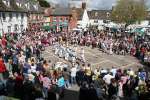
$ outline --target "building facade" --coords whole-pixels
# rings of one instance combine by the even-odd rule
[[[19,32],[17,33],[24,31],[22,30],[26,30],[27,26],[27,11],[24,10],[24,6],[20,4],[21,3],[16,0],[0,0],[0,32],[1,34],[4,33]]]
[[[111,10],[91,10],[93,11],[88,11],[88,14],[91,27],[92,26],[97,26],[106,24],[110,22],[111,20]]]
[[[26,5],[28,5],[28,26],[29,30],[40,30],[42,27],[44,23],[44,8],[41,7],[38,1],[33,2],[31,1],[27,2]]]
[[[41,7],[38,1],[28,0],[0,0],[0,33],[8,33],[15,32],[19,33],[27,29],[40,30],[42,27],[44,20],[44,8]]]
[[[55,31],[57,32],[62,31],[66,32],[71,31],[74,27],[75,29],[77,21],[76,18],[76,14],[75,10],[74,10],[70,8],[63,8],[57,7],[59,8],[50,8],[46,10],[45,21],[45,26],[46,28],[52,30],[50,31]]]

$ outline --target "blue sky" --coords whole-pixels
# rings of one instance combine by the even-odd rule
[[[114,4],[115,6],[115,4],[117,0],[88,0],[88,8],[95,9],[111,9]],[[71,0],[47,0],[48,2],[52,2],[57,4],[61,4],[61,6],[68,6],[68,2]],[[147,0],[147,3],[146,3],[149,8],[150,6],[150,0]],[[76,3],[77,6],[80,6],[78,5],[80,4]],[[81,0],[77,0],[75,1],[79,1]]]

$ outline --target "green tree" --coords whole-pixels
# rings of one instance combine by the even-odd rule
[[[50,7],[50,4],[45,0],[38,0],[41,7]]]
[[[145,1],[143,0],[118,0],[117,3],[117,4],[114,8],[112,12],[112,20],[117,22],[120,23],[125,23],[127,26],[134,23],[138,21],[139,22],[145,18],[147,14],[146,12],[147,8],[145,4]]]

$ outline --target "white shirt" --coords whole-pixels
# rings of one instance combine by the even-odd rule
[[[103,79],[104,80],[106,84],[110,84],[111,83],[111,79],[114,78],[112,75],[108,74],[104,76]]]
[[[104,73],[106,74],[108,71],[104,69],[99,72]]]
[[[31,72],[36,73],[36,66],[34,65],[35,66],[31,66]]]
[[[97,70],[99,69],[95,69],[94,72],[95,75],[100,75],[100,71]]]
[[[22,54],[20,58],[19,56],[19,62],[20,62],[24,63],[25,61],[25,56],[23,55]]]
[[[74,67],[72,68],[71,69],[71,76],[74,77],[76,76],[77,69],[78,68]]]
[[[111,69],[110,73],[111,71],[114,77],[115,77],[117,70],[118,69],[112,68],[114,69]]]

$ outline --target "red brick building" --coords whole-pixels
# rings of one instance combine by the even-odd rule
[[[48,21],[47,24],[48,26],[47,27],[49,26],[49,29],[53,31],[60,32],[58,31],[63,31],[65,32],[70,31],[74,28],[76,27],[77,22],[76,15],[76,11],[70,8],[54,8],[50,10],[50,7],[48,11],[47,9],[46,15],[45,17],[50,21],[48,25]]]

